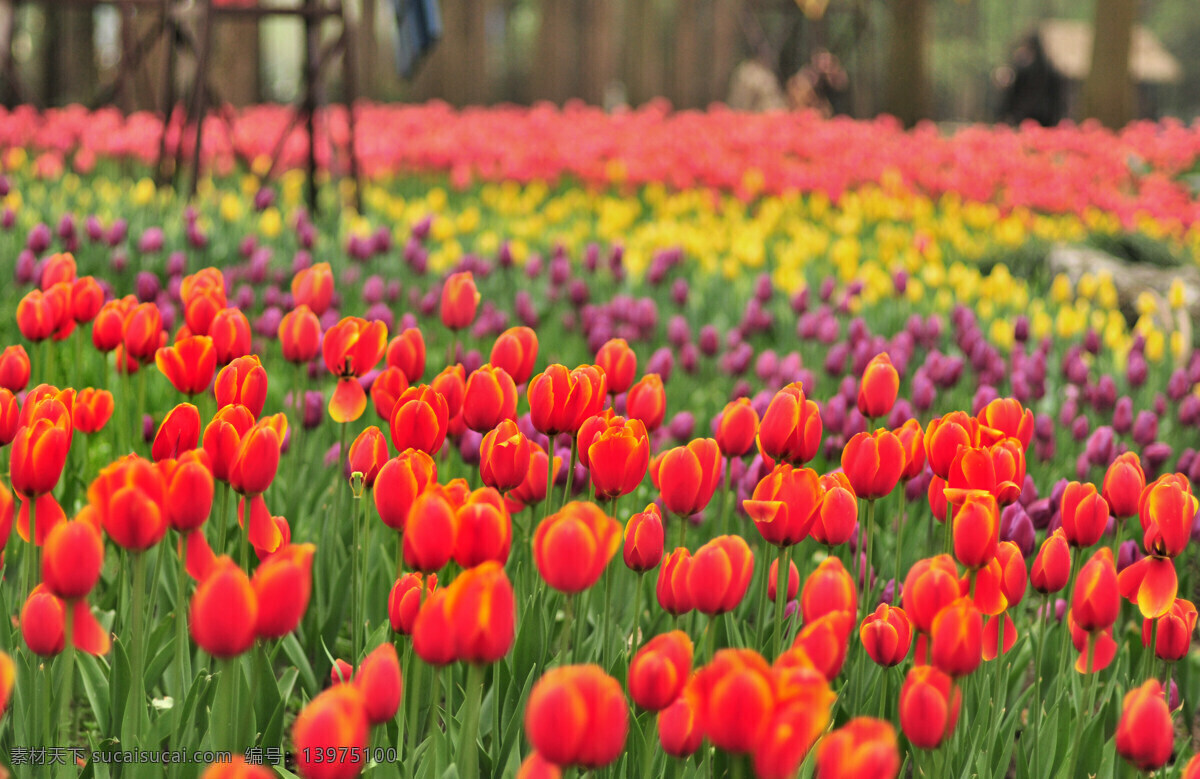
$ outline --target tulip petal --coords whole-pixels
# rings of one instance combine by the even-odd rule
[[[1155,619],[1167,613],[1174,602],[1178,591],[1178,582],[1176,572],[1172,561],[1164,558],[1152,557],[1138,591],[1137,604],[1144,618]]]
[[[367,404],[367,396],[358,380],[352,378],[339,380],[329,402],[328,409],[331,417],[335,422],[342,423],[356,421],[365,411]]]
[[[194,531],[186,536],[184,542],[185,548],[186,572],[197,582],[202,581],[208,574],[216,558],[208,542],[206,537],[202,531]]]
[[[282,540],[282,535],[278,527],[272,519],[264,500],[260,494],[250,497],[249,516],[248,523],[244,524],[248,537],[248,541],[254,548],[269,552],[275,552]],[[239,502],[239,520],[243,519],[244,515],[245,499]]]
[[[85,600],[81,599],[72,604],[72,640],[75,647],[80,650],[96,656],[107,654],[111,646],[111,640],[109,634],[105,631],[96,618]]]

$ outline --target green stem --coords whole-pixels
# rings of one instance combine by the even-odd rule
[[[72,739],[74,734],[70,731],[70,707],[73,696],[74,678],[75,650],[73,640],[73,602],[66,602],[67,611],[64,623],[64,650],[62,655],[63,675],[60,679],[60,713],[57,721],[56,728],[61,728],[65,725],[67,729],[65,737],[61,730],[56,730],[56,736],[53,743],[66,744],[73,743]]]
[[[870,613],[871,609],[869,604],[871,589],[872,568],[871,564],[875,500],[868,498],[867,503],[866,519],[864,527],[865,533],[865,559],[862,571],[863,576],[861,606],[863,616]]]
[[[688,519],[686,516],[680,515],[679,517],[680,521],[679,526],[680,527],[679,534],[679,547],[686,547],[686,534]]]
[[[190,648],[187,623],[187,604],[186,539],[181,539],[181,546],[177,560],[176,600],[175,609],[176,641],[175,651],[177,701],[183,701],[186,695],[191,676],[190,665]],[[182,715],[182,705],[178,711]]]
[[[225,554],[227,539],[227,534],[230,496],[231,489],[228,482],[222,483],[222,489],[220,501],[221,505],[220,516],[218,523],[218,531],[217,546],[215,550],[215,555],[218,556]]]
[[[790,574],[791,546],[782,546],[779,551],[777,559],[778,563],[776,578],[776,595],[774,603],[774,613],[775,632],[772,645],[772,657],[778,657],[781,650],[781,644],[783,629],[783,623],[784,605],[787,599]]]
[[[132,606],[131,610],[132,628],[130,634],[131,666],[134,688],[139,691],[144,690],[144,654],[145,638],[143,634],[145,613],[144,608],[146,584],[146,572],[147,562],[145,552],[133,552],[133,579],[131,599]],[[133,738],[135,748],[141,745],[141,734],[136,726]],[[145,706],[144,694],[136,697],[137,705]],[[134,717],[134,721],[140,724],[142,717]]]
[[[1095,679],[1096,675],[1093,671],[1093,636],[1090,632],[1086,638],[1085,653],[1085,665],[1088,676],[1084,698],[1084,702],[1080,709],[1074,733],[1068,765],[1068,770],[1064,776],[1076,776],[1075,769],[1076,769],[1083,731],[1091,713]]]
[[[442,736],[438,733],[438,717],[439,701],[441,697],[440,684],[441,669],[437,666],[433,666],[433,673],[427,732],[435,741],[433,752],[433,765],[434,769],[433,776],[441,776],[439,768],[441,750],[439,745]]]
[[[360,495],[354,495],[354,508],[351,519],[352,525],[352,544],[350,552],[351,584],[352,645],[352,661],[356,666],[360,656],[362,625],[363,619],[360,576],[359,569],[361,549],[360,544],[360,523],[362,499]]]
[[[1036,643],[1034,669],[1034,696],[1031,702],[1033,718],[1032,726],[1033,730],[1033,775],[1036,779],[1040,779],[1040,754],[1039,743],[1042,709],[1041,687],[1042,675],[1042,661],[1046,639],[1046,632],[1051,624],[1050,617],[1050,593],[1045,593],[1042,599],[1042,615],[1036,634]]]
[[[712,662],[716,652],[716,629],[717,631],[716,621],[717,617],[710,615],[706,626],[707,652],[706,657],[708,662]]]
[[[656,715],[652,711],[643,717],[642,728],[642,741],[644,749],[642,777],[650,777],[654,775],[652,770],[655,754],[654,742],[656,737]]]
[[[565,661],[571,649],[570,641],[573,622],[573,617],[575,594],[570,593],[565,595],[564,618],[562,630],[559,639],[559,654]]]
[[[1170,700],[1170,689],[1172,678],[1174,662],[1165,662],[1166,670],[1164,684],[1164,695],[1169,708]]]
[[[612,580],[612,572],[606,570],[604,574],[604,588],[603,615],[601,627],[601,643],[597,654],[602,667],[607,670],[608,666],[608,649]]]
[[[569,501],[573,485],[574,465],[577,454],[577,438],[573,435],[572,438],[567,474],[562,503],[563,507]]]
[[[482,694],[484,682],[484,666],[472,662],[468,667],[465,695],[466,713],[463,722],[463,727],[459,752],[463,759],[461,776],[465,779],[479,779],[477,738]]]
[[[893,585],[893,603],[898,602],[902,557],[902,545],[905,520],[903,489],[897,490],[900,496],[901,506],[901,511],[898,516],[896,537],[895,542],[895,552]]]
[[[643,596],[644,572],[639,572],[637,576],[633,604],[632,616],[629,642],[626,654],[627,663],[632,654],[637,651],[640,643],[639,636],[641,609],[641,601]]]

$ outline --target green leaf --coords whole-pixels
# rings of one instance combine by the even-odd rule
[[[316,696],[321,690],[312,667],[303,649],[300,645],[294,634],[289,634],[282,639],[282,647],[286,655],[298,671],[303,682],[305,690],[310,698]]]
[[[102,659],[81,651],[76,658],[85,693],[92,713],[96,718],[98,731],[102,733],[110,732],[109,668]]]

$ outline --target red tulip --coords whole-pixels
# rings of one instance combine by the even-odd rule
[[[868,499],[877,499],[888,495],[896,486],[905,467],[905,453],[898,437],[889,431],[880,428],[873,433],[859,433],[852,437],[843,450],[842,457],[842,466],[857,496]]]
[[[536,332],[528,327],[519,326],[505,330],[495,341],[488,362],[506,371],[518,385],[526,383],[532,375],[537,360],[539,343]]]
[[[281,547],[261,563],[255,571],[251,584],[257,605],[257,614],[254,629],[256,637],[267,639],[279,639],[295,630],[306,612],[310,600],[312,585],[312,563],[316,548],[313,544],[288,544]]]
[[[235,359],[250,354],[251,348],[251,332],[249,320],[240,309],[229,307],[218,312],[212,320],[208,333],[211,337],[216,356],[217,363],[224,365]]]
[[[899,375],[886,352],[877,355],[871,359],[864,371],[860,385],[857,401],[857,406],[860,413],[869,419],[883,417],[890,413],[895,403],[899,388]]]
[[[612,500],[631,493],[642,483],[649,466],[649,440],[646,428],[642,422],[636,419],[626,420],[618,416],[607,419],[608,425],[593,438],[587,447],[587,459],[580,458],[588,468],[599,500]],[[580,429],[581,449],[584,431]]]
[[[207,335],[213,318],[227,306],[224,274],[216,267],[209,267],[183,278],[180,291],[187,327],[194,335]]]
[[[688,585],[695,608],[711,617],[734,610],[739,605],[747,590],[753,571],[753,554],[742,537],[734,535],[723,535],[713,539],[699,548],[692,558],[688,573]]]
[[[1063,493],[1061,501],[1061,514],[1062,528],[1068,541],[1072,546],[1086,548],[1092,546],[1098,542],[1106,529],[1109,516],[1109,507],[1091,483],[1070,482]]]
[[[121,547],[136,552],[144,551],[158,543],[166,533],[167,525],[165,507],[167,488],[162,472],[154,464],[135,455],[127,455],[106,466],[88,488],[88,501],[96,511],[101,525],[110,538]]]
[[[709,503],[720,481],[722,467],[720,452],[714,439],[693,439],[687,445],[673,448],[651,464],[652,481],[659,488],[665,510],[682,517],[688,517],[703,510]]]
[[[924,434],[919,422],[914,419],[909,419],[893,432],[899,440],[905,455],[905,466],[900,478],[906,482],[914,478],[924,471],[926,460]]]
[[[796,468],[782,463],[765,476],[756,486],[750,499],[743,501],[743,507],[764,539],[769,543],[781,547],[790,547],[805,539],[819,516],[824,495],[820,480],[815,471],[808,468]]]
[[[35,343],[40,342],[50,337],[55,331],[57,324],[51,302],[41,290],[35,289],[27,293],[18,303],[16,311],[16,318],[19,331],[24,338]]]
[[[676,616],[687,613],[696,607],[689,585],[690,572],[693,560],[690,551],[684,547],[678,547],[667,555],[660,568],[656,586],[656,594],[659,605],[665,611]]]
[[[960,504],[964,494],[969,491],[982,491],[991,493],[1001,505],[1011,504],[1019,497],[1025,478],[1025,464],[1024,451],[1015,439],[1004,439],[986,447],[961,446],[951,464],[947,487],[946,498],[956,505]]]
[[[788,576],[786,584],[785,603],[795,599],[800,590],[799,572],[794,563],[789,560]],[[770,565],[768,573],[768,598],[773,604],[777,599],[779,575],[779,561],[777,557]]]
[[[607,392],[607,380],[604,373],[595,367],[584,365],[569,371],[565,366],[554,364],[530,380],[527,390],[531,413],[531,420],[535,429],[549,436],[565,433],[576,434],[584,421],[598,413],[603,406]]]
[[[826,557],[806,579],[801,596],[801,609],[805,623],[812,622],[833,611],[845,611],[856,615],[858,606],[856,588],[853,578],[837,557]]]
[[[397,400],[409,387],[408,381],[404,373],[399,368],[387,367],[377,375],[371,386],[370,395],[376,411],[380,418],[385,422],[389,422],[394,411]]]
[[[845,543],[854,536],[858,526],[858,502],[852,487],[844,473],[839,471],[819,477],[823,494],[817,518],[810,529],[811,536],[819,542],[831,547]]]
[[[137,303],[134,296],[130,295],[123,298],[109,301],[104,304],[93,321],[92,330],[92,342],[96,349],[106,353],[112,351],[122,344],[125,318]]]
[[[212,381],[217,362],[217,353],[209,336],[193,336],[181,340],[172,345],[163,347],[156,352],[155,361],[160,371],[178,392],[191,396],[204,392]]]
[[[19,622],[21,633],[29,651],[43,657],[58,655],[65,646],[65,621],[69,613],[72,620],[72,644],[77,649],[97,656],[107,654],[111,644],[110,638],[94,616],[86,600],[79,599],[68,605],[49,591],[44,583],[34,587],[21,610]]]
[[[513,420],[507,418],[483,437],[480,447],[480,472],[483,483],[502,491],[518,487],[525,479],[529,469],[530,451],[530,442],[520,431]]]
[[[220,407],[203,432],[202,445],[209,457],[215,479],[230,482],[230,474],[239,451],[242,439],[255,424],[254,416],[245,406],[237,404]]]
[[[961,689],[954,685],[951,677],[933,666],[919,665],[911,668],[901,689],[899,700],[899,717],[902,730],[912,745],[921,749],[932,750],[939,747],[954,734],[962,701]]]
[[[953,543],[955,556],[962,565],[973,570],[983,567],[995,558],[999,543],[1000,515],[995,498],[990,493],[969,491],[953,517]]]
[[[1157,619],[1157,631],[1152,630],[1155,620],[1148,619],[1143,621],[1142,638],[1143,646],[1149,647],[1153,639],[1155,656],[1167,662],[1177,662],[1187,656],[1197,621],[1197,609],[1191,601],[1177,598],[1173,603],[1167,613]]]
[[[305,364],[315,359],[320,350],[321,334],[321,326],[317,315],[306,305],[300,304],[296,308],[284,315],[280,321],[278,333],[284,359],[289,362],[297,364]]]
[[[819,449],[822,430],[822,423],[816,402],[806,399],[803,386],[797,381],[778,391],[770,403],[759,427],[759,442],[763,452],[771,458],[800,466],[814,457]]]
[[[133,308],[126,316],[123,325],[123,338],[122,342],[126,355],[144,365],[153,361],[163,337],[160,311],[154,303],[143,303]]]
[[[515,420],[517,400],[515,382],[503,369],[489,365],[485,365],[472,373],[466,383],[463,405],[463,420],[468,428],[481,433],[492,430],[504,420]]]
[[[31,369],[30,360],[23,346],[19,345],[12,345],[5,348],[0,354],[0,387],[15,393],[23,391],[28,385],[30,379]]]
[[[598,581],[605,568],[621,544],[621,525],[593,503],[570,502],[557,514],[552,515],[539,524],[533,538],[534,561],[543,580],[554,589],[570,594],[588,589]]]
[[[490,561],[461,572],[449,586],[434,592],[420,610],[413,630],[414,648],[426,662],[434,662],[422,653],[422,648],[431,642],[450,641],[451,659],[478,664],[488,664],[502,659],[512,646],[515,629],[515,600],[512,587],[500,563]]]
[[[1034,589],[1043,594],[1058,592],[1065,588],[1070,578],[1071,566],[1070,548],[1063,529],[1058,528],[1044,540],[1030,570],[1030,578]]]
[[[931,632],[934,619],[941,610],[959,597],[961,593],[958,577],[958,569],[952,557],[943,554],[936,557],[920,560],[910,568],[903,586],[903,607],[918,631],[927,634]]]
[[[389,454],[386,440],[381,430],[375,426],[370,426],[362,431],[352,443],[349,449],[349,460],[352,473],[361,473],[364,485],[367,489],[372,489],[376,482],[377,477],[384,464],[388,462]]]
[[[1091,632],[1107,628],[1115,624],[1119,609],[1119,598],[1116,572],[1110,548],[1100,547],[1080,570],[1073,585],[1071,609],[1076,621],[1082,630]]]
[[[377,647],[362,660],[353,683],[359,688],[363,695],[368,720],[371,725],[380,725],[394,718],[398,710],[403,690],[403,681],[398,657],[394,646],[389,643],[383,643]]]
[[[453,274],[446,279],[442,289],[440,312],[441,320],[444,326],[452,330],[461,330],[470,326],[475,318],[480,295],[474,282],[473,274],[468,271]]]
[[[899,773],[901,766],[899,747],[894,729],[890,722],[866,717],[857,717],[822,740],[818,750],[816,762],[816,776],[822,779],[894,779]]]
[[[637,371],[637,355],[629,346],[625,339],[619,338],[613,338],[604,343],[596,354],[596,365],[606,374],[609,392],[615,395],[628,391],[632,385]]]
[[[376,478],[377,489],[372,492],[376,508],[384,524],[397,531],[404,530],[413,502],[430,485],[437,482],[437,467],[432,458],[420,450],[406,449],[381,467]]]
[[[403,371],[409,383],[414,384],[420,380],[424,374],[426,359],[426,352],[424,340],[421,331],[416,328],[407,328],[389,343],[386,352],[386,364],[390,367],[396,367]]]
[[[801,649],[814,665],[826,679],[831,681],[839,675],[844,665],[849,645],[849,637],[853,629],[855,618],[853,613],[846,611],[831,611],[802,627],[792,644],[792,649]]]
[[[742,397],[728,403],[720,414],[720,421],[714,436],[723,455],[727,457],[742,457],[752,448],[759,429],[759,416],[747,398]]]
[[[660,745],[665,753],[677,758],[686,758],[698,750],[704,735],[702,725],[698,718],[695,696],[689,693],[689,688],[685,688],[684,693],[677,697],[674,703],[657,714],[657,727]]]
[[[435,572],[445,566],[452,557],[456,535],[455,508],[446,489],[438,485],[431,485],[412,502],[403,536],[402,548],[405,564],[411,568],[427,573]]]
[[[983,626],[981,613],[970,598],[964,597],[949,604],[939,611],[933,621],[930,633],[931,657],[933,665],[951,676],[957,677],[969,675],[977,668],[982,659]]]
[[[168,459],[157,461],[163,474],[166,488],[165,503],[168,524],[179,533],[186,534],[198,530],[209,517],[214,497],[214,481],[208,456],[203,450],[192,449],[181,453],[178,459]]]
[[[926,429],[925,441],[928,463],[934,474],[944,480],[949,478],[951,468],[960,448],[978,446],[980,442],[980,425],[978,420],[961,411],[954,411],[940,418],[930,421]]]
[[[77,279],[73,282],[71,290],[71,314],[77,324],[85,324],[94,320],[105,301],[105,292],[93,276],[86,276]]]
[[[998,398],[988,403],[978,414],[981,436],[986,442],[991,443],[1007,438],[1014,438],[1020,442],[1022,451],[1027,449],[1032,439],[1034,430],[1034,417],[1032,411],[1024,408],[1019,401],[1013,398]]]
[[[692,641],[683,631],[675,630],[652,638],[635,655],[629,668],[628,683],[630,697],[636,705],[649,711],[658,712],[671,705],[681,693],[691,674],[693,651]]]
[[[627,567],[636,572],[643,573],[656,567],[662,559],[664,543],[664,531],[661,514],[656,504],[650,503],[642,512],[632,515],[626,525],[624,533],[623,558]]]
[[[294,723],[292,732],[296,758],[296,770],[303,779],[354,779],[360,775],[367,762],[370,727],[365,700],[361,690],[354,684],[338,684],[320,693],[301,710]]]
[[[217,560],[205,579],[198,585],[191,601],[189,624],[192,636],[201,649],[218,658],[233,658],[248,650],[254,642],[259,609],[257,597],[246,574],[227,556]]]
[[[1155,679],[1150,679],[1137,688],[1129,691],[1123,699],[1121,715],[1116,729],[1116,751],[1127,761],[1141,771],[1156,771],[1166,765],[1174,750],[1175,730],[1162,685]]]
[[[601,768],[615,761],[624,749],[628,726],[628,712],[626,699],[618,682],[596,665],[577,665],[554,668],[546,672],[533,686],[525,711],[525,731],[532,745],[545,760],[562,767],[577,765],[589,769]]]
[[[753,753],[766,735],[775,711],[776,694],[774,673],[763,658],[752,650],[727,649],[718,651],[710,663],[697,671],[692,684],[695,691],[698,718],[708,739],[718,748],[733,753],[746,754]]]
[[[396,450],[417,449],[432,455],[439,451],[445,439],[449,423],[448,408],[445,398],[428,385],[419,385],[408,388],[396,401],[389,424],[392,443]]]
[[[334,281],[330,263],[316,263],[308,268],[302,269],[294,275],[291,285],[291,290],[295,305],[307,305],[319,318],[327,311],[331,303],[334,290]]]
[[[859,630],[859,636],[865,650],[875,663],[886,668],[897,665],[907,658],[912,641],[912,624],[904,609],[880,604],[875,611],[864,618]]]
[[[268,380],[267,374],[261,363],[257,355],[236,358],[220,370],[216,377],[214,392],[219,409],[234,404],[244,405],[255,419],[260,416],[266,400]]]
[[[114,408],[114,402],[112,394],[108,390],[89,388],[81,389],[77,395],[73,411],[73,423],[76,430],[81,433],[90,435],[102,430],[111,418]]]
[[[562,458],[554,457],[552,466],[548,461],[547,453],[538,444],[530,442],[529,466],[524,481],[506,494],[506,499],[511,513],[519,512],[529,505],[543,502],[547,496],[547,484],[549,478],[552,482],[552,474],[557,475],[562,467]]]
[[[389,622],[393,631],[409,636],[413,631],[421,603],[430,596],[437,586],[436,574],[430,575],[426,580],[421,573],[407,573],[397,579],[389,595],[388,608]]]
[[[70,252],[52,254],[44,260],[39,286],[44,291],[59,283],[71,283],[75,281],[77,273],[76,261]]]
[[[455,518],[454,560],[463,568],[469,568],[490,560],[503,564],[507,562],[512,542],[512,527],[511,518],[500,493],[490,487],[483,487],[471,493],[462,506],[457,508]]]
[[[1141,494],[1145,488],[1146,480],[1137,452],[1123,452],[1108,466],[1103,483],[1103,496],[1114,516],[1122,519],[1137,515]]]
[[[48,591],[57,597],[70,602],[87,596],[99,579],[104,557],[103,541],[97,528],[89,521],[60,522],[48,535],[44,546],[41,567],[42,580]]]

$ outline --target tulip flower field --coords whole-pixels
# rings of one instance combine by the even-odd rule
[[[0,776],[177,778],[710,777],[1199,777],[1200,654],[1196,650],[1200,373],[1182,280],[1123,311],[1111,276],[1053,277],[1040,262],[1053,242],[1135,242],[1189,265],[1200,255],[1200,209],[1190,181],[1200,167],[1200,128],[1142,123],[1117,134],[1093,128],[969,128],[954,135],[803,115],[640,111],[362,106],[359,125],[366,181],[355,211],[336,147],[322,146],[321,212],[305,210],[299,146],[272,179],[263,158],[286,115],[279,108],[250,108],[206,135],[208,175],[190,204],[148,177],[160,127],[149,117],[77,110],[0,112],[0,247],[9,276],[0,296]],[[333,110],[320,117],[338,138],[346,118]]]

